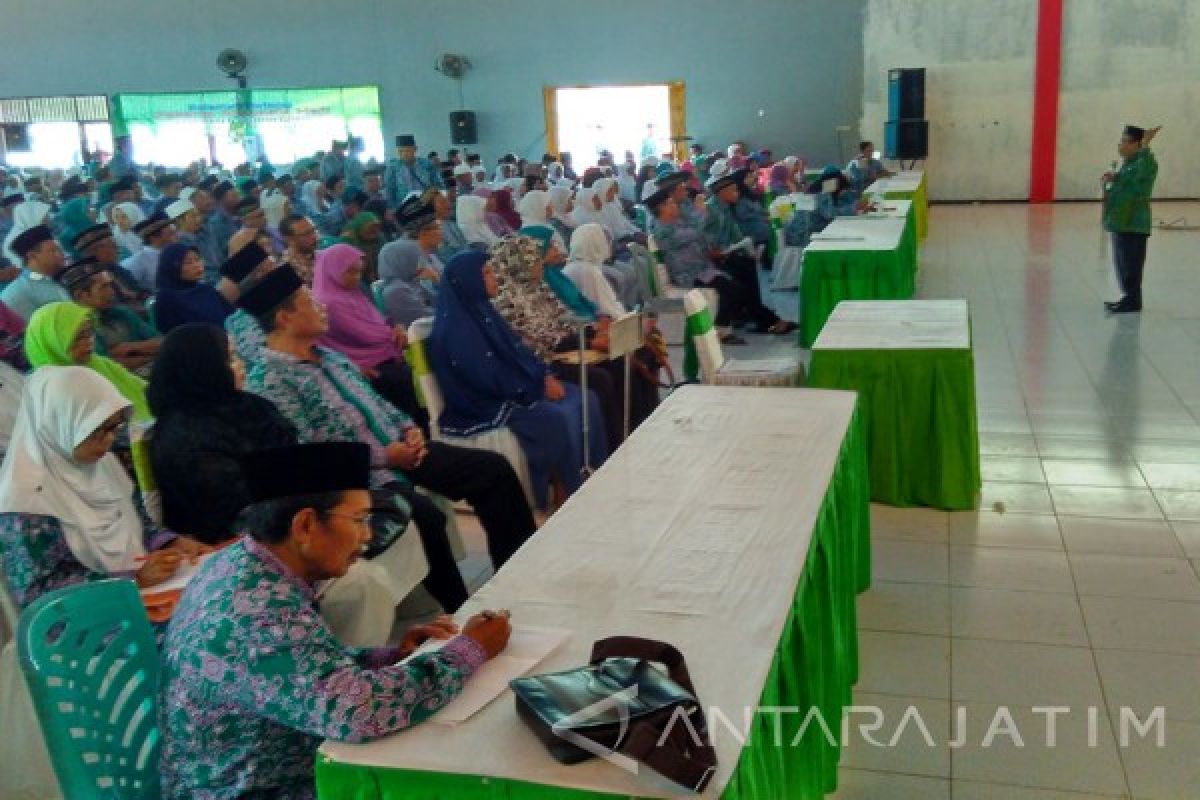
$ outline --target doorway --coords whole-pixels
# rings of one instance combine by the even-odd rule
[[[637,162],[650,155],[681,160],[686,157],[686,118],[684,85],[681,81],[655,84],[600,86],[544,87],[547,141],[547,150],[552,153],[571,152],[577,171],[596,164],[602,150],[610,150],[618,164],[624,160],[626,152],[631,153]]]

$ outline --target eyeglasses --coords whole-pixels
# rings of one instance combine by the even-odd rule
[[[115,421],[105,423],[97,428],[92,435],[94,438],[100,438],[111,435],[115,436],[118,432],[126,423],[125,419],[120,419]]]
[[[373,513],[369,512],[360,516],[331,511],[327,511],[322,514],[328,517],[340,517],[351,521],[360,527],[364,527],[369,530],[375,517]]]

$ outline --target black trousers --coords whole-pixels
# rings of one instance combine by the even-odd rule
[[[587,366],[588,389],[594,393],[600,405],[606,428],[606,438],[609,453],[614,452],[620,444],[623,430],[623,382],[619,381],[606,366],[602,365]],[[580,385],[580,370],[578,365],[551,361],[551,369],[560,380]]]
[[[390,360],[375,367],[380,376],[370,382],[373,388],[385,399],[393,405],[410,416],[422,430],[427,438],[430,436],[428,411],[421,407],[417,398],[413,376],[409,365],[404,361]]]
[[[420,465],[406,474],[414,484],[442,495],[452,500],[466,500],[476,513],[485,532],[490,556],[495,568],[499,569],[535,531],[535,522],[517,476],[505,457],[497,453],[431,441],[427,443],[428,454]],[[433,507],[441,521],[429,520],[439,526],[445,539],[445,517]]]
[[[1142,301],[1141,289],[1149,235],[1137,233],[1113,233],[1114,260],[1117,278],[1123,295],[1122,299],[1140,305]]]
[[[723,275],[719,275],[708,283],[695,281],[695,287],[713,289],[718,293],[719,301],[715,324],[722,327],[749,322],[762,332],[778,321],[779,317],[772,311],[761,303],[756,292],[752,293],[742,282]]]

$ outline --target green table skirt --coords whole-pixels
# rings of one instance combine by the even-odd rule
[[[925,506],[954,510],[974,509],[981,484],[980,475],[973,354],[970,349],[922,350],[820,350],[813,350],[808,385],[820,388],[853,390],[859,392],[859,411],[865,420],[872,500],[896,506]]]
[[[913,215],[911,211],[898,246],[893,250],[856,250],[804,251],[801,277],[800,298],[801,345],[811,347],[836,305],[843,300],[897,300],[910,299],[914,296],[917,270],[917,243]]]
[[[916,191],[885,191],[884,195],[886,199],[904,199],[911,200],[917,236],[920,241],[924,240],[928,233],[928,202],[925,176],[923,175]]]
[[[816,721],[810,722],[804,736],[795,745],[803,714],[757,714],[730,781],[721,796],[724,800],[817,799],[836,789],[841,710],[851,703],[852,687],[858,676],[856,595],[869,587],[871,571],[867,469],[863,417],[856,411],[844,441],[835,471],[818,515],[807,561],[794,595],[791,617],[784,626],[759,703],[765,707],[820,708],[836,742],[830,744]],[[547,800],[626,797],[618,795],[470,775],[357,766],[338,763],[318,754],[316,768],[318,797],[328,800]],[[776,719],[782,720],[782,738],[776,739]],[[514,713],[512,725],[521,725]],[[741,719],[740,711],[728,718]]]

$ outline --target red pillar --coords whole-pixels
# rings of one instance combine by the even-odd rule
[[[1063,11],[1064,0],[1038,0],[1038,23],[1037,28],[1030,171],[1030,202],[1038,203],[1050,202],[1054,200],[1057,145],[1058,111],[1062,46]]]

